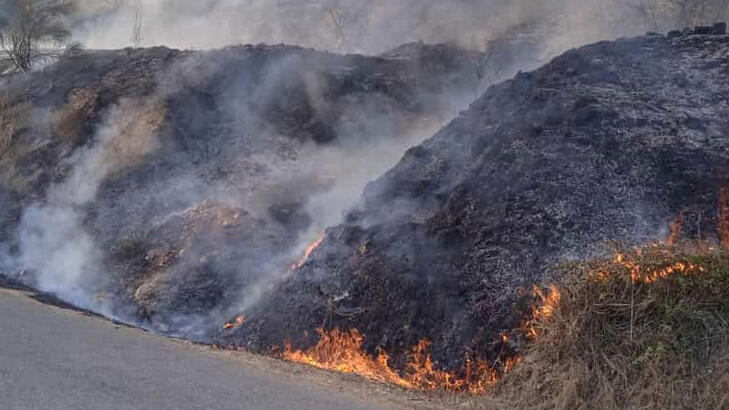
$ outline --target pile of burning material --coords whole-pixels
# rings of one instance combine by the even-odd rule
[[[205,340],[220,327],[220,319],[234,316],[239,305],[249,305],[303,255],[299,251],[308,234],[325,228],[330,214],[340,215],[342,193],[368,181],[394,162],[407,147],[433,132],[452,116],[455,109],[466,105],[483,82],[473,73],[481,54],[446,45],[435,48],[457,59],[460,64],[425,64],[437,54],[398,58],[339,55],[298,47],[258,45],[194,52],[156,48],[113,51],[88,51],[64,56],[41,71],[3,78],[1,91],[8,113],[18,112],[34,121],[3,125],[11,136],[0,141],[0,248],[13,250],[8,264],[49,280],[28,282],[64,296],[70,302],[97,309],[94,300],[104,300],[103,312],[159,331]],[[340,171],[346,166],[359,168],[355,179]],[[63,272],[46,262],[53,257],[63,261]],[[64,232],[58,231],[58,210],[62,211]],[[337,198],[335,205],[326,201],[327,195]],[[327,211],[307,207],[314,202]],[[80,237],[87,249],[76,247]],[[54,220],[47,224],[38,214]]]
[[[358,207],[348,214],[344,223],[327,230],[324,241],[297,270],[260,303],[247,311],[244,325],[219,336],[220,343],[262,351],[291,342],[291,351],[305,353],[303,361],[324,335],[351,338],[354,328],[362,336],[361,349],[377,362],[378,352],[387,352],[387,364],[403,378],[413,349],[423,338],[430,341],[428,352],[435,371],[461,371],[468,360],[479,358],[490,364],[501,362],[500,336],[506,333],[517,352],[529,339],[518,335],[534,286],[553,282],[553,265],[607,253],[613,239],[629,244],[646,244],[673,237],[719,241],[716,228],[722,216],[716,201],[729,178],[729,99],[729,37],[693,35],[674,38],[653,35],[600,43],[567,52],[541,68],[490,88],[471,108],[426,142],[409,150],[400,163],[367,188]],[[681,226],[670,223],[682,214]]]

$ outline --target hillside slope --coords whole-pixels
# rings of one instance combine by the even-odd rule
[[[729,37],[686,34],[672,38],[656,35],[595,44],[565,53],[540,69],[492,87],[464,113],[429,140],[408,151],[400,163],[366,188],[360,205],[348,215],[344,224],[328,229],[324,241],[299,268],[262,303],[246,313],[246,323],[236,331],[220,333],[221,342],[263,349],[291,340],[295,348],[311,347],[318,339],[317,327],[356,329],[364,336],[364,347],[373,354],[378,348],[388,352],[394,365],[401,368],[410,349],[424,338],[430,339],[435,366],[459,369],[467,356],[494,359],[506,348],[518,347],[520,340],[503,341],[500,335],[520,327],[529,288],[549,280],[551,265],[605,252],[609,241],[617,239],[629,244],[667,239],[673,225],[674,236],[719,240],[716,227],[721,225],[719,198],[729,176]]]
[[[261,288],[278,278],[300,255],[302,245],[337,220],[364,184],[396,162],[406,148],[430,135],[462,105],[470,101],[481,82],[474,73],[481,55],[445,46],[404,58],[342,56],[291,46],[233,46],[221,50],[193,52],[161,48],[71,53],[37,73],[0,76],[0,271],[77,305],[160,330],[204,339],[209,327],[217,328],[227,309],[254,303]],[[444,52],[450,57],[445,64],[438,58]]]

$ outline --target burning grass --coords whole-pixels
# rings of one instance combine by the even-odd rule
[[[362,348],[364,338],[357,330],[343,331],[336,329],[329,331],[318,329],[320,340],[315,346],[305,351],[294,350],[288,344],[282,355],[284,359],[342,373],[354,373],[376,381],[391,383],[408,389],[439,390],[458,392],[482,393],[496,382],[502,373],[507,372],[519,362],[518,357],[506,358],[491,365],[481,360],[468,360],[461,372],[448,371],[436,369],[428,349],[430,343],[426,338],[410,349],[409,360],[402,373],[395,371],[389,364],[389,354],[380,350],[375,357],[370,355]]]
[[[413,389],[487,394],[469,400],[478,408],[580,409],[665,408],[693,408],[710,409],[729,408],[729,251],[704,244],[667,243],[619,252],[614,258],[572,263],[559,269],[559,284],[533,288],[534,305],[523,321],[518,337],[527,342],[520,353],[507,348],[494,363],[469,359],[461,370],[451,371],[437,369],[428,351],[428,339],[411,348],[407,363],[401,371],[389,365],[390,356],[383,350],[371,356],[363,348],[364,336],[356,330],[319,330],[320,342],[306,351],[295,350],[288,344],[281,355],[284,359],[338,372],[358,374],[371,379]],[[509,334],[501,335],[502,346],[509,346]]]
[[[527,323],[534,336],[526,349],[520,366],[505,376],[478,405],[483,408],[577,409],[608,408],[691,408],[710,409],[729,408],[729,252],[704,245],[684,245],[676,246],[653,246],[620,253],[615,259],[570,264],[564,270],[559,288],[559,301]]]
[[[364,336],[355,329],[345,331],[338,329],[328,330],[318,328],[319,340],[317,344],[306,351],[295,350],[288,343],[281,355],[285,360],[301,363],[327,370],[357,374],[372,380],[394,384],[404,388],[431,391],[467,392],[473,394],[481,394],[496,384],[503,375],[511,370],[521,361],[521,357],[509,347],[509,334],[503,333],[495,343],[503,347],[497,359],[491,362],[478,358],[466,357],[463,368],[457,371],[437,369],[428,350],[430,345],[430,340],[424,339],[411,348],[406,365],[402,371],[395,370],[389,365],[390,356],[384,351],[380,350],[374,356],[367,353],[363,347]],[[530,315],[525,319],[522,330],[528,339],[535,339],[538,335],[537,325],[552,315],[560,300],[560,292],[554,285],[545,290],[536,286],[532,289],[536,300]],[[225,324],[224,329],[231,329],[234,325],[230,322]]]
[[[729,408],[729,251],[705,245],[669,245],[665,244],[619,252],[615,258],[570,264],[562,269],[560,283],[546,288],[534,287],[535,306],[525,319],[521,330],[528,342],[521,356],[512,354],[491,365],[481,361],[468,361],[464,369],[455,373],[434,369],[426,339],[412,349],[409,362],[401,372],[391,369],[386,351],[371,357],[362,348],[363,337],[358,331],[320,330],[320,343],[306,351],[294,351],[289,345],[282,354],[285,359],[339,372],[356,373],[375,380],[392,383],[409,389],[440,390],[488,394],[472,399],[476,408],[582,409],[663,408],[691,408],[712,409]]]

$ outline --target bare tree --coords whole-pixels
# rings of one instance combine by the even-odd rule
[[[34,62],[41,58],[48,57],[49,53],[41,48],[51,46],[55,43],[60,43],[69,37],[70,33],[66,25],[66,19],[73,11],[74,5],[72,0],[3,0],[9,2],[0,7],[0,47],[5,55],[13,64],[18,71],[29,71],[32,67]]]
[[[132,42],[135,48],[139,48],[141,46],[143,38],[142,35],[142,24],[143,20],[142,7],[140,2],[135,7],[135,20],[133,28],[132,37]]]
[[[132,27],[131,42],[134,47],[137,48],[141,46],[143,42],[143,19],[144,15],[143,11],[142,0],[103,0],[102,3],[106,5],[113,12],[122,12],[132,11],[134,14],[134,22]]]
[[[338,42],[338,49],[342,50],[341,49],[344,44],[346,39],[341,20],[339,12],[335,6],[331,6],[328,10],[328,15],[330,19],[336,30],[338,39],[337,44]]]

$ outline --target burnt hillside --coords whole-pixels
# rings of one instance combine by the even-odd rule
[[[603,42],[569,51],[541,68],[492,87],[455,120],[424,143],[409,150],[399,164],[367,187],[357,208],[348,214],[345,223],[327,230],[326,237],[307,262],[250,312],[243,327],[221,335],[223,342],[264,349],[290,339],[299,349],[316,343],[318,327],[360,330],[370,353],[381,347],[401,366],[405,352],[424,338],[430,339],[437,366],[459,369],[466,351],[492,358],[504,347],[494,343],[500,333],[520,327],[521,297],[532,284],[548,282],[554,264],[605,252],[611,239],[629,243],[648,243],[668,238],[670,222],[678,220],[681,237],[717,240],[720,219],[718,201],[729,174],[729,36],[696,35],[686,32]]]
[[[209,327],[217,328],[228,309],[255,302],[260,289],[281,275],[300,255],[302,244],[341,216],[348,191],[375,177],[398,159],[405,149],[435,131],[459,106],[470,101],[482,82],[475,73],[482,56],[450,47],[424,47],[420,52],[401,58],[337,55],[293,46],[234,46],[214,51],[192,52],[164,48],[82,52],[67,55],[37,73],[0,76],[0,272],[60,296],[69,302],[163,331],[204,339]],[[449,64],[441,64],[443,53],[447,53]]]

